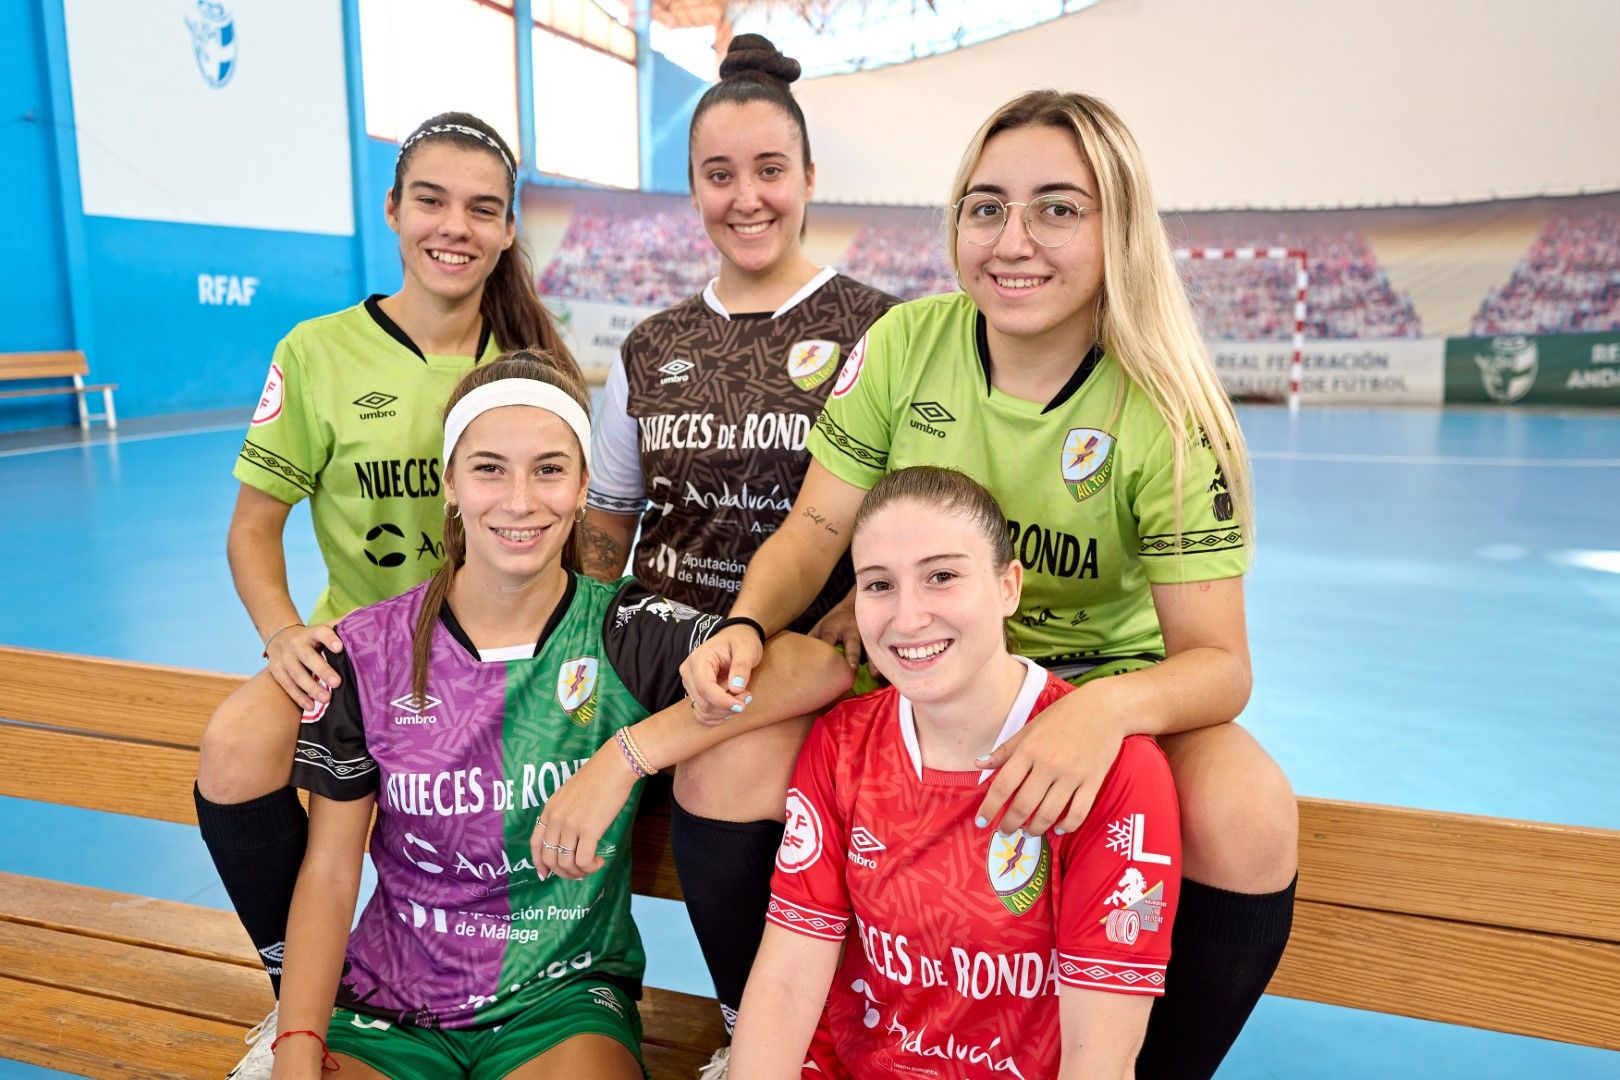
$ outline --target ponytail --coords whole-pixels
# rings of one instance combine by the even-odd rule
[[[537,296],[529,260],[518,240],[502,254],[494,270],[484,284],[480,309],[491,328],[499,348],[504,351],[531,350],[548,355],[551,363],[570,371],[575,381],[584,384],[584,377],[549,313]]]

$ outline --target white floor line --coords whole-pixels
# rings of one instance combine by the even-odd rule
[[[0,458],[92,448],[116,447],[133,443],[166,438],[190,436],[228,431],[243,431],[247,425],[239,421],[228,424],[217,424],[202,427],[136,434],[127,436],[114,434],[106,438],[88,442],[74,442],[55,445],[7,450],[0,450]]]
[[[1507,458],[1423,455],[1384,455],[1297,451],[1268,451],[1251,449],[1250,457],[1257,460],[1288,460],[1370,464],[1511,467],[1585,468],[1620,468],[1620,458],[1576,458],[1568,459],[1546,458]]]

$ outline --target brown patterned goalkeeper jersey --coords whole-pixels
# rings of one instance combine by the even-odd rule
[[[703,611],[728,611],[752,554],[787,516],[810,460],[805,444],[844,357],[874,321],[898,300],[827,268],[774,313],[731,315],[714,295],[714,286],[640,323],[627,338],[609,378],[595,431],[589,505],[610,512],[643,514],[630,572],[655,592]],[[794,628],[804,630],[849,591],[852,579],[847,556]]]

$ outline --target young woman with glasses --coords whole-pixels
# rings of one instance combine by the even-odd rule
[[[787,626],[848,546],[861,496],[887,473],[915,464],[950,464],[985,484],[1005,510],[1014,554],[1026,569],[1022,597],[1009,624],[1020,652],[1077,686],[983,762],[998,771],[976,814],[979,829],[1036,836],[1078,829],[1125,738],[1140,733],[1158,738],[1171,763],[1182,808],[1183,886],[1165,997],[1156,1002],[1139,1063],[1143,1077],[1211,1076],[1263,991],[1286,943],[1293,906],[1297,821],[1292,792],[1280,769],[1234,719],[1252,687],[1242,592],[1252,536],[1252,494],[1243,438],[1199,337],[1134,140],[1112,108],[1084,94],[1037,90],[998,109],[969,144],[954,186],[948,236],[963,292],[911,302],[888,312],[850,353],[808,444],[813,460],[791,514],[752,561],[732,612],[771,630]],[[684,683],[701,711],[712,718],[746,694],[760,639],[734,626],[697,648],[683,667]],[[949,636],[923,646],[948,653]]]

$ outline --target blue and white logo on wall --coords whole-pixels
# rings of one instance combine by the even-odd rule
[[[211,88],[223,88],[234,75],[237,54],[235,18],[224,5],[216,0],[196,0],[194,9],[183,17],[191,35],[194,54],[200,73]]]

